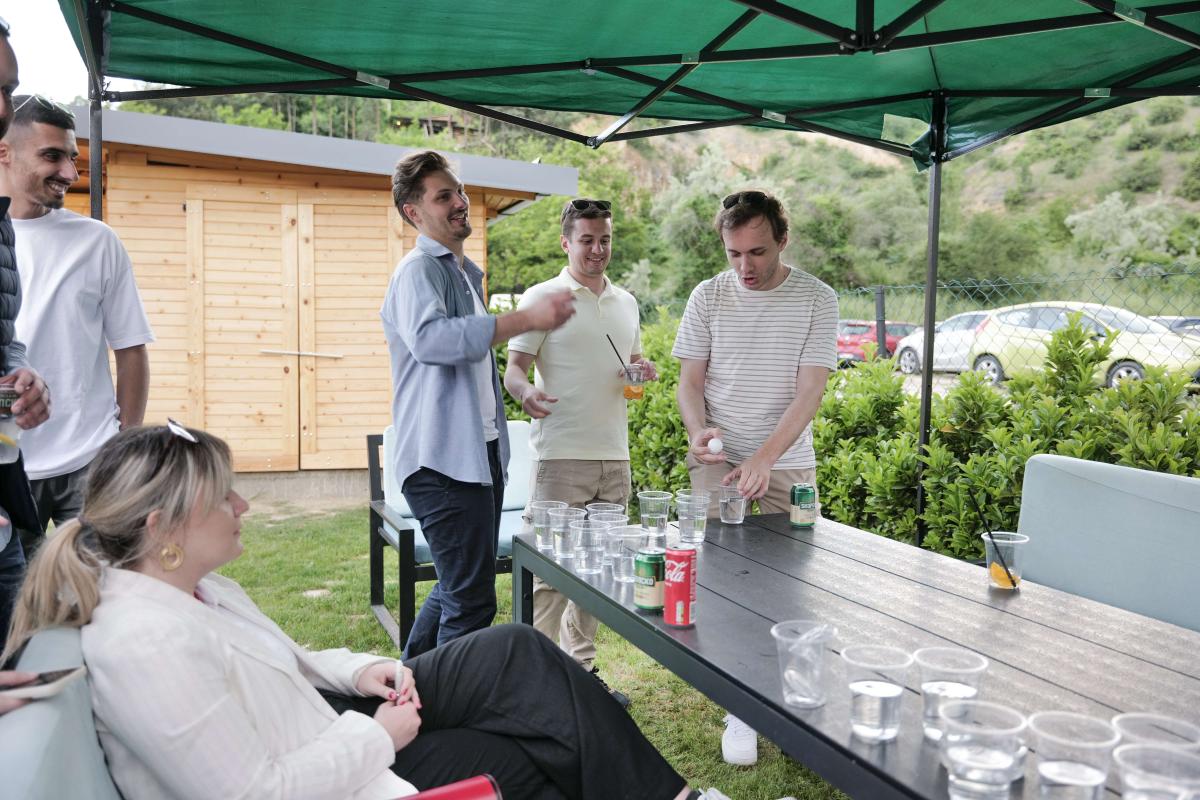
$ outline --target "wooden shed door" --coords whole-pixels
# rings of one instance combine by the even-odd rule
[[[232,447],[238,471],[285,471],[299,469],[299,426],[297,241],[298,213],[295,190],[259,189],[234,185],[194,184],[188,187],[189,349],[189,422],[226,439]]]
[[[407,232],[387,193],[334,189],[298,192],[300,389],[300,465],[301,469],[365,468],[365,435],[382,431],[390,423],[391,401],[390,360],[378,313],[394,267],[416,235],[409,228]]]

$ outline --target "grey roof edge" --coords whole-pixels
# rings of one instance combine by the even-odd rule
[[[107,142],[136,145],[388,176],[399,158],[421,149],[307,134],[108,109],[104,109],[102,138]],[[576,168],[449,152],[444,152],[465,184],[493,189],[529,192],[539,195],[575,195],[578,191],[578,172]],[[74,106],[78,138],[87,139],[90,134],[90,110],[85,106]]]

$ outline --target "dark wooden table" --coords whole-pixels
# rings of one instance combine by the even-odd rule
[[[532,578],[536,574],[677,675],[780,746],[782,750],[855,798],[945,798],[947,779],[934,746],[922,737],[918,676],[912,668],[903,699],[901,731],[896,741],[871,745],[850,736],[849,699],[839,651],[848,643],[880,643],[912,650],[931,645],[955,645],[978,651],[991,661],[980,696],[1028,712],[1068,709],[1107,719],[1123,711],[1157,711],[1200,723],[1200,634],[1026,581],[1016,593],[989,588],[984,569],[826,520],[807,532],[791,528],[785,515],[763,515],[732,527],[711,520],[698,560],[697,623],[692,629],[674,629],[632,606],[632,584],[615,583],[608,568],[597,576],[579,576],[538,551],[530,534],[514,539],[514,616],[519,623],[532,621]],[[809,712],[783,704],[775,645],[768,629],[777,621],[797,618],[819,619],[834,624],[840,633],[826,654],[828,703]],[[1026,780],[1014,783],[1012,797],[1036,798],[1035,758],[1030,755]],[[1108,796],[1118,795],[1115,769],[1110,776]]]

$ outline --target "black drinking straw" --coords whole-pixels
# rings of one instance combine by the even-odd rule
[[[618,350],[612,340],[610,335],[605,334],[608,341],[624,370],[628,379],[632,381],[632,376],[627,365],[625,363]]]
[[[968,488],[967,495],[971,502],[985,529],[985,535],[991,540],[996,555],[1010,583],[1010,588],[1017,589],[1017,583],[1007,565],[1000,548],[997,544],[984,516],[980,505],[976,499],[972,491]]]

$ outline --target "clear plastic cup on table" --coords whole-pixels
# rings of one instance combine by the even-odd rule
[[[1058,800],[1099,800],[1104,793],[1113,750],[1120,737],[1115,727],[1107,721],[1078,713],[1061,711],[1045,711],[1030,715],[1028,722],[1033,740],[1031,744],[1037,755],[1037,769],[1040,797]]]
[[[826,651],[828,644],[837,634],[837,629],[832,625],[814,620],[792,620],[776,623],[770,631],[776,643],[784,702],[789,706],[805,709],[815,708],[825,704],[827,697],[825,678]]]
[[[721,522],[725,524],[738,525],[743,523],[748,502],[736,486],[721,486],[719,492],[719,510]]]
[[[924,706],[922,722],[925,737],[938,742],[942,733],[938,711],[943,703],[950,700],[974,699],[978,694],[983,677],[988,667],[989,661],[980,654],[962,648],[946,647],[930,647],[917,650],[913,656],[919,672],[921,692]]]
[[[627,508],[625,505],[617,503],[601,502],[593,502],[585,506],[590,519],[594,514],[601,513],[608,513],[627,514]]]
[[[596,574],[601,572],[605,543],[605,536],[611,526],[607,523],[584,519],[579,519],[570,521],[569,526],[572,537],[576,542],[577,549],[574,568],[577,574]]]
[[[590,512],[588,516],[589,520],[606,523],[611,528],[618,528],[627,526],[629,517],[624,513],[604,512]],[[617,544],[606,538],[602,564],[609,567],[613,562],[613,557],[616,551]]]
[[[1133,743],[1120,745],[1113,751],[1113,758],[1121,783],[1123,800],[1193,800],[1200,797],[1200,752],[1156,744]]]
[[[987,573],[991,585],[1001,589],[1010,590],[1018,588],[1021,580],[1021,571],[1025,545],[1030,537],[1017,533],[997,531],[981,534],[985,547]]]
[[[940,760],[948,771],[950,800],[1009,800],[1011,783],[1023,775],[1022,762],[1019,755],[1027,722],[1023,714],[1004,705],[980,700],[951,700],[943,703],[939,711],[943,735],[939,743]]]
[[[620,583],[633,583],[635,578],[635,560],[638,550],[647,546],[647,532],[639,525],[629,525],[622,527],[611,527],[605,533],[608,543],[608,548],[613,554],[612,568],[614,580]]]
[[[700,544],[704,542],[711,495],[707,492],[682,490],[676,493],[676,513],[681,542],[691,544]]]
[[[1146,712],[1132,712],[1115,715],[1111,721],[1114,727],[1121,736],[1121,744],[1152,744],[1200,752],[1200,727],[1190,722],[1165,715]]]
[[[553,540],[550,521],[548,512],[553,509],[567,508],[567,503],[562,501],[546,500],[540,500],[530,502],[530,511],[536,544],[539,551],[547,553],[553,552]]]
[[[898,735],[902,698],[909,668],[913,662],[913,656],[905,650],[889,646],[863,644],[846,646],[842,652],[851,698],[850,720],[852,734],[868,742],[881,742],[893,739]]]
[[[583,519],[586,515],[586,511],[581,508],[554,508],[548,511],[553,542],[553,554],[558,560],[575,559],[578,543],[569,526],[571,522]]]
[[[672,498],[671,493],[659,491],[640,491],[638,495],[640,514],[642,526],[654,537],[651,543],[655,546],[665,546],[667,525]]]

